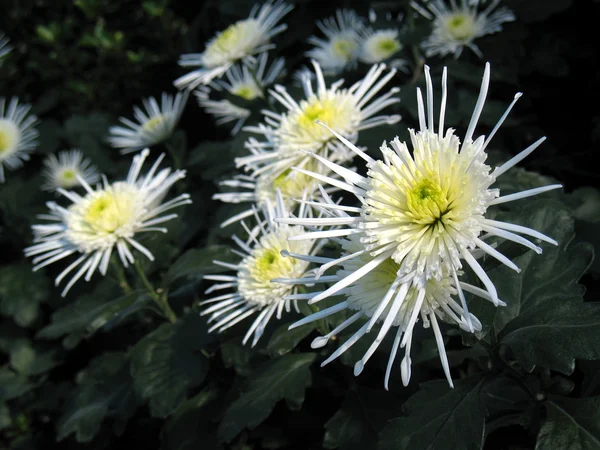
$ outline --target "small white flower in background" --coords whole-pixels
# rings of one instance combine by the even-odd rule
[[[298,200],[304,197],[313,200],[318,200],[321,196],[319,192],[319,181],[313,177],[296,171],[289,167],[273,174],[269,172],[250,176],[246,175],[237,175],[233,179],[223,181],[219,184],[226,187],[238,189],[235,191],[221,192],[214,195],[213,199],[220,200],[227,203],[251,203],[247,210],[233,216],[222,223],[221,228],[253,215],[254,205],[262,206],[267,202],[274,202],[278,191],[287,209],[295,212],[295,206],[299,206]],[[310,160],[306,168],[323,175],[338,177],[328,167],[315,160]],[[309,209],[306,216],[312,217],[312,210],[308,204]],[[326,192],[333,192],[337,188],[329,188]]]
[[[44,162],[45,167],[43,173],[46,181],[42,187],[43,190],[54,191],[59,188],[71,188],[80,185],[79,178],[83,179],[87,184],[91,185],[99,181],[100,177],[96,169],[88,158],[84,159],[83,154],[80,150],[74,150],[58,152],[58,156],[52,154],[48,156]]]
[[[235,265],[219,261],[213,263],[237,272],[231,275],[206,275],[204,279],[219,282],[206,290],[206,294],[225,289],[233,288],[234,292],[223,294],[201,302],[201,306],[208,306],[200,315],[209,315],[208,323],[212,323],[209,333],[215,330],[222,332],[246,318],[257,313],[243,340],[244,345],[252,336],[252,347],[258,342],[272,316],[280,318],[284,310],[290,311],[292,304],[298,309],[294,299],[286,299],[285,296],[295,295],[296,289],[293,284],[276,282],[278,278],[293,279],[302,279],[307,276],[310,261],[320,261],[319,257],[309,256],[298,259],[283,256],[288,254],[314,255],[318,249],[312,241],[293,242],[288,239],[305,231],[302,227],[279,224],[274,221],[275,217],[288,215],[281,196],[277,195],[275,203],[266,202],[261,213],[254,211],[258,225],[251,230],[242,222],[249,236],[245,242],[234,235],[233,239],[239,248],[243,259]],[[301,209],[298,216],[303,217],[305,210]]]
[[[38,132],[34,127],[38,121],[36,116],[32,114],[28,114],[32,106],[28,105],[19,105],[18,98],[12,98],[7,107],[5,97],[0,97],[0,184],[5,181],[4,167],[10,170],[15,170],[23,165],[23,161],[28,161],[30,158],[30,153],[33,152],[38,144],[37,140]]]
[[[283,86],[277,85],[270,92],[271,96],[288,110],[281,114],[265,110],[265,122],[256,126],[249,126],[244,129],[263,136],[267,140],[261,142],[254,138],[249,139],[246,146],[252,154],[246,157],[236,158],[236,166],[260,172],[279,173],[293,165],[303,167],[311,158],[305,152],[317,152],[330,160],[341,161],[350,159],[353,155],[344,145],[334,139],[332,134],[314,121],[320,120],[342,135],[355,142],[360,131],[385,124],[393,124],[400,120],[400,115],[375,115],[383,109],[400,101],[394,95],[399,92],[399,88],[393,88],[378,97],[375,96],[394,77],[395,69],[381,76],[387,66],[382,64],[373,66],[363,79],[348,88],[342,88],[343,79],[338,81],[327,87],[319,64],[313,60],[316,80],[316,92],[309,77],[304,77],[304,99],[298,101],[292,97]]]
[[[320,65],[324,73],[328,75],[335,75],[346,69],[355,67],[360,50],[361,40],[362,40],[361,33],[365,25],[365,20],[353,11],[346,9],[341,9],[336,11],[336,15],[323,20],[317,21],[316,25],[326,37],[322,38],[311,36],[308,42],[316,47],[306,53],[307,56],[317,61]]]
[[[160,106],[154,96],[143,100],[143,109],[134,105],[134,116],[138,123],[123,117],[119,119],[122,126],[110,126],[108,141],[113,148],[121,149],[122,154],[134,152],[157,144],[164,141],[171,136],[178,122],[185,107],[188,97],[188,92],[182,92],[174,96],[166,93],[162,93]]]
[[[444,0],[433,0],[423,3],[411,2],[412,7],[429,20],[433,20],[433,29],[431,35],[421,44],[427,57],[437,55],[444,56],[452,53],[457,59],[465,46],[469,48],[480,57],[483,55],[473,40],[483,36],[501,31],[503,23],[516,20],[514,14],[506,7],[496,8],[501,0],[492,0],[488,5],[484,7],[485,0],[462,0],[458,6],[453,0],[449,4]]]
[[[359,57],[361,61],[366,63],[371,64],[387,61],[400,51],[403,47],[398,37],[399,33],[397,29],[374,30],[369,28],[365,33],[361,46]],[[402,66],[407,64],[401,60],[396,58],[393,65],[396,66]]]
[[[201,67],[175,80],[174,85],[180,89],[193,89],[200,85],[207,85],[214,79],[221,76],[235,63],[274,48],[274,45],[269,42],[271,38],[285,30],[287,25],[276,25],[282,18],[294,8],[280,0],[275,2],[269,1],[260,6],[256,4],[251,10],[249,18],[236,22],[210,40],[202,53],[185,54],[180,57],[179,65],[183,67]]]
[[[94,189],[79,176],[79,181],[86,191],[85,196],[60,188],[56,190],[72,202],[71,206],[63,207],[54,202],[47,203],[51,213],[39,217],[55,223],[32,226],[35,244],[25,249],[25,256],[33,257],[34,271],[75,254],[77,258],[55,280],[56,286],[77,268],[61,294],[65,296],[72,286],[82,277],[89,281],[96,269],[105,276],[112,253],[115,248],[124,267],[135,262],[130,247],[137,250],[149,259],[154,260],[152,253],[136,240],[138,234],[144,232],[167,232],[166,228],[156,226],[175,218],[177,214],[163,214],[172,209],[192,202],[187,193],[161,204],[170,187],[185,176],[185,171],[167,169],[157,170],[165,154],[160,156],[147,173],[140,177],[140,172],[150,150],[146,149],[134,157],[126,180],[110,183],[104,178],[102,185]]]
[[[243,64],[237,64],[231,67],[225,74],[226,80],[215,80],[208,86],[201,86],[194,92],[201,107],[205,108],[207,112],[215,117],[217,125],[236,122],[231,132],[232,136],[237,134],[251,113],[249,109],[226,99],[215,100],[210,98],[211,92],[227,92],[234,98],[238,98],[245,102],[251,102],[265,97],[266,89],[285,73],[285,60],[281,58],[276,58],[271,65],[267,67],[268,53],[262,53],[254,62],[247,65]]]
[[[4,33],[0,31],[0,67],[2,64],[2,62],[4,58],[12,49],[12,48],[9,44],[9,39],[5,37]]]
[[[308,239],[356,236],[363,248],[352,254],[344,256],[326,265],[325,269],[343,263],[348,267],[349,261],[367,254],[373,258],[368,262],[361,262],[353,272],[348,271],[330,287],[311,299],[316,302],[342,292],[391,258],[398,266],[395,282],[404,284],[410,280],[414,285],[423,287],[432,280],[440,282],[449,275],[456,280],[464,260],[485,286],[484,294],[496,305],[500,304],[495,286],[477,260],[478,255],[486,254],[518,272],[518,267],[485,239],[495,237],[514,242],[541,253],[541,248],[521,235],[529,236],[556,245],[556,241],[528,227],[486,218],[487,209],[492,206],[521,199],[562,187],[556,184],[501,196],[498,189],[491,188],[496,179],[535,150],[546,138],[540,139],[493,171],[485,162],[487,146],[521,95],[517,94],[488,137],[482,136],[474,138],[475,129],[485,103],[490,79],[490,66],[486,64],[480,94],[462,143],[451,128],[445,129],[445,109],[447,98],[447,76],[445,68],[442,77],[442,95],[438,129],[434,123],[433,88],[429,68],[425,66],[427,104],[425,108],[420,89],[417,90],[420,131],[410,130],[413,153],[397,138],[381,147],[384,160],[375,160],[337,133],[332,132],[367,163],[368,172],[366,178],[316,154],[311,155],[343,178],[343,182],[301,169],[297,170],[356,196],[361,207],[340,206],[331,201],[320,204],[322,212],[329,212],[329,217],[305,219],[295,218],[278,218],[277,222],[295,225],[335,227],[331,231],[309,232],[293,239]],[[464,303],[466,320],[472,332],[474,327]],[[465,298],[460,284],[454,283],[460,298]]]
[[[387,62],[390,66],[400,69],[404,69],[408,64],[406,60],[397,57],[390,60],[393,56],[398,54],[404,47],[400,40],[399,25],[403,18],[403,14],[398,14],[394,20],[391,12],[387,12],[384,17],[385,21],[380,20],[381,24],[375,25],[378,22],[377,15],[373,9],[370,9],[368,17],[371,24],[363,29],[361,33],[361,45],[358,58],[364,63],[371,64],[383,62]],[[380,25],[385,24],[383,28]]]
[[[390,373],[399,347],[404,348],[404,356],[400,365],[403,384],[407,386],[411,375],[411,361],[410,354],[413,330],[421,317],[423,327],[433,329],[443,368],[450,386],[453,386],[443,338],[438,322],[439,320],[456,325],[468,332],[481,331],[481,324],[478,319],[467,311],[463,296],[458,301],[454,299],[460,292],[456,288],[457,278],[450,276],[445,270],[440,280],[433,278],[423,283],[414,278],[408,277],[401,279],[396,276],[400,266],[391,258],[387,258],[367,274],[348,285],[343,291],[345,300],[308,316],[293,324],[290,328],[294,328],[332,315],[346,310],[352,314],[326,335],[314,339],[311,345],[315,349],[325,346],[330,338],[336,335],[357,321],[365,321],[360,328],[329,357],[320,366],[324,366],[338,357],[368,333],[377,324],[381,324],[380,329],[372,344],[364,355],[355,365],[354,373],[357,377],[392,327],[396,327],[395,339],[389,358],[383,386],[388,389]],[[375,258],[365,250],[359,236],[350,236],[341,240],[342,252],[341,267],[334,276],[336,280],[341,280],[354,274]],[[460,282],[460,288],[490,301],[489,295],[481,289],[466,283]],[[305,296],[311,305],[319,292],[314,292]],[[334,264],[336,260],[330,259],[327,264]],[[341,217],[350,217],[342,213]]]

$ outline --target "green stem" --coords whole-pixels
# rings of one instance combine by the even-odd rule
[[[168,303],[167,292],[162,290],[156,290],[152,285],[146,276],[146,275],[136,259],[134,265],[138,274],[144,285],[147,289],[152,300],[156,303],[163,315],[169,322],[174,323],[178,320],[176,315]]]
[[[116,274],[119,285],[126,295],[132,292],[132,289],[126,278],[125,272],[120,264],[113,258],[111,258],[111,263],[115,269]]]

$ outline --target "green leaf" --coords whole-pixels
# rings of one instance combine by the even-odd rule
[[[240,396],[226,411],[218,429],[218,434],[222,440],[229,442],[245,428],[253,428],[267,418],[279,400],[284,399],[292,406],[299,407],[303,404],[305,389],[311,385],[311,374],[309,368],[316,355],[312,353],[299,353],[285,355],[279,359],[266,362],[258,368],[249,378],[247,387]]]
[[[201,392],[181,405],[176,412],[166,423],[161,432],[161,449],[166,450],[196,450],[201,448],[212,449],[217,449],[222,448],[218,444],[213,430],[215,425],[214,421],[219,403],[215,401],[218,397],[216,390],[215,391]]]
[[[66,404],[63,413],[57,423],[57,440],[61,441],[74,432],[76,440],[81,443],[90,442],[99,431],[104,418],[113,418],[123,429],[125,424],[134,413],[138,405],[128,367],[128,361],[124,353],[107,353],[92,360],[88,367],[77,375],[78,386]]]
[[[26,376],[18,374],[4,367],[0,367],[0,402],[10,400],[19,397],[33,388],[35,385],[30,384]]]
[[[113,300],[108,301],[98,294],[79,297],[78,299],[53,313],[51,324],[43,328],[38,332],[37,337],[49,339],[53,339],[68,335],[63,342],[66,348],[71,348],[78,344],[81,339],[94,333],[136,302],[141,302],[147,299],[146,294],[140,291],[136,291]]]
[[[32,345],[31,341],[27,339],[18,339],[11,342],[10,353],[10,365],[18,372],[25,375],[38,375],[46,372],[60,364],[59,357],[59,349],[54,348],[50,348],[46,346]]]
[[[267,351],[269,352],[270,356],[274,358],[288,353],[295,349],[300,342],[314,330],[314,326],[304,326],[295,328],[289,331],[288,329],[291,323],[286,323],[279,326],[272,335],[267,345]]]
[[[42,273],[32,272],[30,264],[21,264],[19,265],[5,266],[0,271],[0,313],[13,318],[18,325],[25,327],[29,326],[37,319],[39,312],[39,304],[47,300],[50,287],[48,280]]]
[[[196,313],[192,312],[175,324],[164,324],[138,342],[131,352],[131,373],[134,379],[135,387],[140,396],[148,401],[152,417],[165,417],[173,413],[185,398],[189,389],[198,386],[203,382],[208,370],[208,359],[201,353],[208,340],[205,321]]]
[[[250,361],[252,354],[252,349],[244,346],[240,342],[239,336],[222,343],[220,348],[221,352],[221,356],[224,366],[228,368],[233,367],[238,374],[245,376],[251,372]]]
[[[5,403],[1,402],[0,403],[0,430],[2,430],[12,425],[12,419],[10,409]]]
[[[455,449],[473,450],[482,448],[484,440],[485,416],[486,411],[480,396],[480,390],[483,379],[481,373],[461,380],[456,380],[454,389],[449,388],[446,381],[431,381],[421,385],[421,390],[411,397],[404,406],[408,416],[392,419],[380,434],[379,450],[426,449]]]
[[[377,441],[378,434],[385,426],[388,420],[400,413],[400,400],[395,395],[389,392],[373,390],[360,387],[357,391],[349,391],[341,407],[325,425],[326,431],[323,440],[323,447],[329,449],[354,450],[372,448],[373,443]]]
[[[575,399],[559,397],[551,397],[545,403],[547,416],[539,432],[536,446],[536,450],[562,450],[566,449],[589,450],[600,448],[600,397],[595,397],[583,399]]]

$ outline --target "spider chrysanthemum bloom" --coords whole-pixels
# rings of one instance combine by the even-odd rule
[[[63,188],[68,189],[80,185],[78,178],[82,179],[89,185],[96,183],[100,178],[96,169],[88,158],[84,158],[83,154],[80,150],[72,149],[74,150],[58,152],[58,155],[49,155],[44,162],[44,167],[43,175],[46,181],[42,186],[42,190],[53,191],[59,188]]]
[[[4,58],[12,49],[12,48],[9,44],[9,40],[5,37],[4,33],[0,31],[0,65],[1,67]]]
[[[293,212],[297,204],[297,200],[305,197],[315,200],[320,199],[319,186],[319,181],[313,177],[296,171],[289,167],[275,173],[268,172],[254,175],[238,175],[229,180],[222,181],[220,185],[228,188],[227,192],[221,192],[214,195],[213,199],[220,200],[227,203],[249,203],[248,209],[231,217],[220,225],[224,227],[253,215],[254,204],[261,206],[266,202],[275,202],[278,191],[287,209]],[[315,160],[309,160],[306,167],[307,169],[324,175],[336,177],[334,173],[326,166]],[[312,216],[310,209],[307,216]]]
[[[285,30],[288,26],[284,24],[276,25],[280,20],[294,8],[280,0],[266,2],[262,6],[254,5],[248,18],[238,21],[219,33],[209,41],[203,53],[183,54],[178,65],[185,67],[201,67],[175,80],[174,85],[180,89],[193,89],[202,84],[206,85],[216,78],[221,76],[235,63],[275,47],[270,42],[271,38]]]
[[[275,59],[271,65],[267,65],[268,59],[268,53],[262,53],[253,64],[237,64],[231,67],[225,74],[225,79],[213,81],[209,86],[201,86],[194,92],[201,107],[205,108],[207,112],[215,117],[218,125],[235,122],[231,134],[236,135],[252,112],[247,106],[253,102],[264,99],[268,88],[280,77],[285,73],[285,61],[282,57]],[[230,99],[215,99],[210,96],[211,92],[218,94],[225,92],[230,95]],[[240,104],[236,104],[234,100],[239,100]]]
[[[396,29],[390,29],[376,30],[368,28],[364,33],[359,55],[359,59],[363,62],[370,64],[378,63],[386,61],[390,59],[395,55],[402,50],[403,46],[399,39],[399,31]],[[397,58],[393,62],[393,66],[402,66],[406,63],[402,60]]]
[[[138,123],[123,117],[119,119],[123,126],[110,126],[108,141],[113,148],[121,149],[121,154],[126,154],[159,144],[171,136],[179,120],[187,102],[188,92],[182,92],[174,96],[166,93],[162,93],[160,106],[154,96],[143,100],[143,109],[134,105],[134,116]]]
[[[359,376],[369,359],[374,353],[393,326],[397,328],[385,375],[384,386],[388,390],[389,379],[395,358],[399,348],[405,348],[404,355],[400,365],[403,384],[408,385],[411,373],[411,363],[410,352],[414,328],[420,320],[424,328],[432,327],[438,348],[443,369],[450,385],[453,386],[443,338],[438,320],[458,326],[468,332],[480,331],[482,327],[478,319],[467,311],[464,297],[456,300],[460,293],[455,284],[460,283],[461,290],[470,292],[487,300],[492,299],[484,290],[460,281],[444,271],[440,280],[433,278],[424,282],[410,276],[402,278],[397,276],[400,266],[393,259],[388,257],[364,276],[348,285],[343,291],[345,299],[337,304],[310,315],[292,325],[292,328],[316,321],[346,310],[350,315],[326,335],[313,339],[312,348],[319,348],[325,345],[331,337],[335,336],[354,323],[360,321],[364,322],[356,332],[338,347],[336,351],[321,364],[323,366],[334,360],[367,334],[375,325],[380,324],[379,331],[365,355],[355,364],[354,373]],[[334,277],[338,280],[351,276],[373,260],[374,256],[364,250],[364,246],[358,236],[350,236],[341,240],[342,252],[342,261],[338,264],[340,268]],[[311,303],[320,292],[314,292],[303,297]],[[335,260],[331,259],[326,263],[335,268]]]
[[[427,107],[425,111],[421,91],[417,90],[420,131],[410,130],[412,151],[396,138],[389,146],[385,142],[381,147],[384,160],[375,160],[336,133],[347,146],[367,162],[368,173],[365,177],[316,155],[312,155],[345,180],[340,181],[299,169],[298,170],[355,195],[360,203],[360,207],[341,207],[330,202],[322,205],[323,210],[331,212],[331,217],[313,219],[283,218],[278,220],[287,224],[314,226],[336,226],[334,230],[318,233],[321,238],[357,235],[364,247],[363,251],[371,254],[374,258],[359,269],[339,281],[313,299],[317,301],[335,294],[367,274],[390,257],[399,265],[397,278],[414,277],[424,284],[432,279],[441,281],[446,273],[455,276],[465,262],[482,282],[492,301],[498,305],[498,296],[494,284],[473,255],[474,251],[485,253],[518,272],[518,267],[485,239],[494,237],[516,242],[541,254],[542,248],[522,236],[528,236],[556,245],[554,240],[530,228],[487,218],[487,210],[492,206],[517,200],[562,187],[556,184],[527,190],[501,197],[499,190],[492,187],[496,179],[536,149],[546,138],[540,139],[502,165],[493,169],[485,163],[487,146],[521,94],[517,95],[488,137],[482,136],[473,139],[476,126],[484,105],[489,83],[490,69],[487,63],[479,97],[462,143],[452,128],[444,129],[445,106],[447,97],[445,68],[442,79],[442,96],[438,129],[434,123],[433,88],[428,66],[424,69],[427,89]],[[294,239],[315,239],[311,232]],[[352,216],[339,216],[339,210],[353,213]]]
[[[284,297],[295,293],[295,284],[273,282],[277,279],[303,279],[309,270],[309,261],[285,257],[286,253],[312,255],[318,251],[313,241],[291,242],[289,238],[304,232],[303,227],[279,224],[274,221],[275,217],[288,214],[280,195],[274,203],[267,201],[262,209],[262,214],[255,209],[256,218],[258,225],[252,230],[245,227],[249,235],[246,242],[233,235],[232,237],[244,259],[235,265],[219,261],[213,263],[234,271],[232,275],[206,275],[204,279],[219,282],[208,289],[205,293],[209,294],[219,290],[233,288],[233,292],[220,295],[202,302],[200,306],[208,306],[200,315],[209,315],[208,322],[213,324],[208,332],[216,330],[221,332],[254,314],[258,314],[248,330],[243,340],[244,345],[252,336],[252,347],[257,343],[274,313],[279,320],[284,310],[289,311],[295,301]],[[304,210],[300,209],[299,216],[304,217]],[[318,259],[318,257],[308,257],[308,259]]]
[[[86,191],[85,196],[60,188],[56,190],[72,202],[71,206],[63,207],[54,202],[47,202],[51,213],[39,217],[55,222],[51,224],[33,225],[35,244],[25,249],[25,256],[33,257],[34,271],[75,254],[78,258],[57,276],[55,282],[56,286],[68,275],[77,269],[62,292],[63,297],[83,275],[88,282],[97,268],[105,276],[112,253],[115,248],[124,267],[135,262],[131,247],[154,261],[152,253],[137,240],[141,232],[167,232],[166,228],[156,226],[177,217],[174,213],[163,214],[172,209],[191,202],[188,194],[183,194],[169,201],[161,203],[171,186],[186,175],[184,171],[167,169],[157,170],[165,154],[160,156],[147,173],[140,177],[142,166],[149,153],[147,149],[134,157],[126,180],[110,183],[105,178],[102,185],[94,189],[78,176],[79,181]]]
[[[360,49],[362,39],[361,32],[365,26],[365,20],[355,12],[347,9],[339,9],[334,16],[326,19],[317,21],[316,25],[325,36],[325,38],[321,38],[316,36],[310,36],[308,42],[316,47],[306,53],[307,56],[317,61],[322,68],[323,72],[329,75],[335,75],[348,68],[352,68],[356,64]]]
[[[433,0],[423,3],[411,2],[412,6],[422,15],[433,22],[432,34],[421,44],[426,56],[454,54],[455,59],[459,57],[464,47],[468,47],[480,57],[481,53],[474,40],[483,36],[501,31],[503,23],[516,20],[514,14],[506,7],[497,7],[501,0],[492,0],[488,5],[484,7],[485,0],[462,0],[458,6],[453,0],[449,6],[445,0]]]
[[[329,160],[342,161],[351,158],[352,154],[324,128],[314,122],[318,119],[340,134],[355,142],[360,131],[385,124],[393,124],[400,120],[400,115],[377,115],[382,109],[400,101],[395,95],[399,92],[399,88],[393,88],[380,96],[376,96],[395,74],[395,70],[390,71],[381,77],[385,69],[385,64],[376,65],[371,68],[364,78],[348,88],[341,88],[343,80],[338,81],[327,87],[319,64],[313,61],[316,79],[316,92],[309,77],[304,77],[304,99],[298,101],[291,96],[284,87],[278,85],[270,92],[271,96],[283,105],[287,111],[280,114],[265,110],[265,124],[244,128],[248,131],[265,136],[266,141],[259,141],[254,138],[249,139],[245,146],[252,152],[250,156],[236,158],[236,166],[263,172],[279,173],[294,164],[301,167],[310,160],[310,156],[306,154],[315,152],[326,156]]]
[[[5,181],[4,167],[10,170],[15,170],[23,165],[23,161],[28,161],[30,158],[30,153],[34,151],[37,146],[38,131],[34,127],[38,121],[35,115],[29,113],[31,105],[19,105],[18,98],[12,98],[7,107],[5,97],[0,97],[0,184]]]

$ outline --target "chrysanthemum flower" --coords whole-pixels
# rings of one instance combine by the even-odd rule
[[[253,138],[249,139],[246,145],[253,155],[236,159],[236,166],[263,172],[279,173],[294,164],[300,166],[305,165],[310,159],[306,152],[316,152],[326,156],[331,160],[342,161],[352,156],[345,146],[334,139],[330,133],[314,121],[320,120],[353,142],[357,140],[359,131],[385,124],[393,124],[400,120],[400,115],[376,115],[384,108],[399,101],[394,95],[398,92],[399,88],[393,88],[384,94],[375,98],[377,94],[395,74],[395,70],[390,71],[380,79],[386,67],[382,64],[372,67],[363,79],[348,88],[340,88],[344,80],[340,80],[327,87],[319,64],[313,61],[315,71],[317,88],[315,93],[311,80],[304,76],[304,87],[305,99],[298,101],[293,98],[283,86],[278,85],[269,93],[288,110],[281,114],[265,110],[265,124],[244,128],[248,131],[263,135],[267,141],[261,142]]]
[[[216,118],[219,125],[231,122],[236,122],[231,132],[233,135],[237,134],[252,111],[244,106],[233,103],[233,99],[240,99],[247,107],[248,102],[264,99],[267,88],[273,84],[285,71],[285,62],[283,58],[278,58],[268,67],[268,53],[262,53],[253,64],[248,65],[242,64],[237,64],[231,67],[225,74],[226,80],[215,80],[208,86],[200,86],[195,92],[199,105]],[[232,100],[225,99],[215,100],[210,97],[211,91],[220,92],[226,92],[230,95]]]
[[[221,76],[235,63],[239,61],[268,50],[274,47],[269,40],[286,29],[287,25],[283,24],[277,26],[277,23],[294,7],[279,0],[274,2],[269,1],[260,6],[256,5],[252,8],[249,18],[236,22],[210,40],[203,53],[183,54],[178,65],[185,67],[201,67],[175,80],[174,85],[180,89],[193,89],[202,84],[206,85],[216,78]]]
[[[108,140],[112,147],[121,149],[122,154],[134,152],[144,148],[153,146],[169,138],[173,132],[187,103],[188,93],[184,92],[173,96],[164,92],[161,97],[161,105],[153,96],[143,100],[144,109],[134,106],[134,115],[137,123],[123,117],[118,120],[125,126],[112,126],[109,130],[110,135]]]
[[[387,61],[399,52],[403,47],[399,39],[399,33],[397,29],[376,30],[368,28],[364,33],[359,55],[359,59],[363,62],[371,64]],[[395,65],[402,64],[396,60]]]
[[[238,175],[229,180],[221,181],[220,186],[237,189],[237,191],[220,192],[214,195],[213,199],[220,200],[227,203],[250,203],[249,209],[235,215],[223,222],[220,226],[224,227],[253,215],[254,205],[262,206],[268,201],[272,203],[275,202],[277,190],[287,209],[293,212],[298,200],[304,197],[314,200],[320,199],[319,182],[314,177],[300,173],[290,167],[279,172],[273,173],[268,172],[251,176],[245,175]],[[323,175],[337,177],[328,167],[315,160],[309,160],[306,168]],[[307,216],[312,217],[311,208],[308,209]],[[337,189],[331,188],[328,193]]]
[[[389,257],[360,279],[353,282],[342,291],[346,299],[337,304],[310,315],[293,324],[290,328],[294,328],[332,315],[345,310],[352,314],[326,335],[313,339],[312,348],[319,348],[325,346],[329,339],[359,320],[364,322],[361,327],[328,358],[321,364],[323,366],[334,360],[347,350],[372,329],[377,323],[381,324],[380,331],[363,357],[355,365],[354,372],[356,376],[360,374],[368,360],[374,353],[392,327],[397,328],[385,375],[384,387],[388,389],[389,379],[394,360],[400,346],[406,350],[400,365],[403,384],[408,385],[411,373],[411,361],[410,354],[413,330],[420,317],[423,327],[433,329],[443,368],[450,386],[453,386],[442,334],[437,320],[456,325],[466,331],[480,331],[482,327],[478,319],[468,312],[462,291],[468,291],[487,300],[492,299],[485,291],[469,284],[460,282],[445,271],[439,280],[433,278],[423,283],[412,277],[399,278],[397,274],[401,266]],[[339,264],[340,268],[334,277],[336,281],[351,276],[373,260],[374,256],[365,250],[359,236],[355,235],[341,240],[343,252]],[[302,297],[312,302],[321,292],[315,292]],[[330,259],[326,264],[333,268],[336,260]],[[340,217],[350,217],[343,212]],[[458,282],[460,286],[460,292],[456,287]],[[454,297],[461,295],[458,301]]]
[[[5,165],[9,170],[14,170],[22,166],[24,161],[30,160],[30,153],[35,150],[37,143],[38,132],[34,127],[37,122],[36,116],[32,114],[28,115],[29,110],[31,109],[31,105],[23,105],[19,106],[19,102],[17,98],[12,98],[6,108],[4,97],[0,97],[0,184],[5,181],[4,169]]]
[[[161,203],[171,186],[179,180],[185,177],[185,171],[178,170],[172,173],[170,169],[163,169],[156,173],[164,155],[160,156],[148,172],[140,178],[141,167],[150,152],[146,149],[134,157],[127,179],[109,184],[105,178],[102,185],[94,189],[81,177],[76,177],[87,192],[84,196],[60,188],[56,190],[70,200],[73,204],[65,208],[54,202],[47,203],[51,213],[40,217],[55,223],[33,226],[35,244],[25,249],[25,256],[33,257],[34,271],[75,254],[78,258],[57,276],[55,283],[57,285],[74,270],[78,269],[64,288],[62,295],[66,293],[83,275],[88,282],[97,268],[102,275],[106,274],[111,255],[115,246],[120,259],[125,267],[135,262],[130,246],[151,260],[155,260],[153,254],[137,240],[139,233],[156,231],[166,233],[168,229],[156,226],[175,218],[178,214],[164,214],[165,212],[182,205],[191,203],[188,194],[183,194],[165,203]]]
[[[9,44],[9,40],[5,37],[4,33],[0,31],[0,67],[4,58],[12,49],[12,48]]]
[[[351,10],[345,9],[340,9],[336,11],[336,15],[323,20],[317,21],[316,25],[326,37],[325,39],[314,36],[309,37],[308,42],[316,47],[306,53],[307,56],[317,61],[320,65],[325,73],[331,75],[335,75],[348,68],[351,68],[356,65],[362,39],[361,32],[365,26],[364,19]]]
[[[87,184],[91,185],[95,183],[99,180],[99,175],[96,169],[88,158],[84,159],[82,151],[74,150],[60,152],[57,156],[53,154],[48,156],[44,162],[45,168],[43,172],[46,181],[42,188],[43,190],[54,191],[59,188],[71,188],[80,185],[78,177],[84,180]]]
[[[285,257],[286,254],[296,254],[313,255],[317,250],[312,240],[305,240],[301,242],[291,242],[290,238],[304,232],[303,227],[279,224],[274,221],[275,217],[286,216],[288,212],[279,194],[274,204],[267,200],[262,209],[262,215],[255,209],[256,220],[258,224],[252,231],[245,226],[249,236],[245,242],[236,236],[232,238],[241,251],[243,259],[235,265],[219,261],[213,263],[237,272],[231,275],[206,275],[203,279],[219,281],[204,293],[209,294],[218,290],[233,288],[234,292],[223,294],[201,302],[201,306],[209,305],[200,315],[209,315],[208,323],[214,323],[209,330],[221,332],[254,314],[258,314],[243,339],[244,345],[252,336],[252,347],[257,343],[270,319],[275,314],[279,320],[284,310],[290,311],[293,301],[284,297],[294,293],[296,288],[293,284],[272,282],[278,278],[293,279],[303,279],[308,273],[309,260],[319,260],[319,258],[309,256],[301,260]],[[299,216],[304,217],[305,209],[300,209]]]
[[[479,56],[482,55],[474,40],[485,35],[502,31],[502,23],[516,20],[514,14],[506,7],[496,8],[501,0],[492,0],[486,8],[480,11],[480,8],[486,0],[461,0],[459,6],[452,0],[449,6],[445,0],[432,0],[420,4],[414,1],[410,4],[422,15],[433,22],[433,29],[431,35],[421,44],[426,56],[454,54],[455,59],[459,57],[464,47],[468,47]]]
[[[500,197],[500,191],[491,187],[497,178],[536,149],[546,138],[540,139],[496,169],[485,164],[487,146],[521,94],[517,95],[488,137],[482,136],[473,139],[476,126],[485,102],[491,70],[487,63],[478,101],[462,143],[451,128],[446,130],[444,122],[447,94],[445,68],[442,80],[442,96],[438,129],[434,124],[433,89],[428,66],[424,69],[427,86],[427,107],[425,111],[421,91],[417,89],[420,131],[410,130],[413,152],[396,138],[389,147],[385,142],[381,147],[384,160],[375,160],[334,131],[345,145],[366,161],[368,170],[366,178],[318,155],[312,155],[345,180],[340,181],[301,169],[297,170],[355,195],[361,207],[341,206],[329,201],[320,205],[323,211],[330,211],[330,217],[309,219],[279,218],[280,223],[310,226],[335,226],[331,231],[309,232],[292,239],[307,239],[356,236],[364,248],[328,264],[327,268],[369,254],[372,258],[314,297],[315,302],[339,293],[371,272],[390,258],[398,265],[396,280],[411,280],[414,285],[425,286],[432,280],[440,282],[448,275],[455,277],[465,261],[482,282],[491,301],[499,305],[496,288],[473,254],[484,253],[519,272],[516,265],[485,240],[491,236],[516,242],[541,254],[542,248],[522,236],[529,236],[556,245],[556,241],[530,228],[487,218],[488,207],[517,200],[562,187],[554,184]],[[455,284],[459,297],[464,297],[460,286]]]

